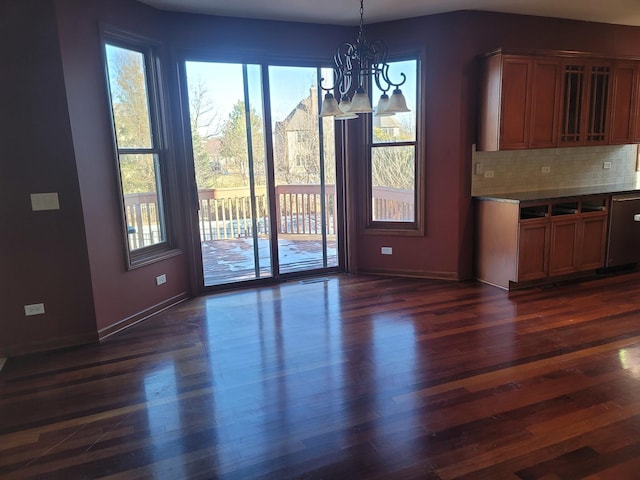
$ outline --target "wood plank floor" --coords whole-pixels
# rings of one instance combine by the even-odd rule
[[[0,375],[0,478],[75,479],[79,478],[154,479],[212,478],[397,479],[640,479],[640,272],[586,282],[509,293],[478,283],[338,275],[319,282],[291,282],[276,286],[219,294],[190,300],[98,345],[9,359]]]

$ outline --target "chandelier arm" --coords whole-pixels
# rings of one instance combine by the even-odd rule
[[[403,85],[406,81],[407,78],[405,74],[404,73],[400,73],[400,75],[402,78],[402,80],[398,83],[396,83],[390,80],[388,76],[385,79],[386,82],[391,86],[398,88]]]
[[[353,79],[353,67],[356,48],[353,44],[346,42],[338,47],[334,55],[334,59],[336,76],[336,84],[341,95],[342,96],[346,96],[351,90]]]
[[[389,65],[385,63],[381,65],[375,65],[373,70],[373,78],[378,89],[385,93],[391,88],[391,84],[388,80],[388,73]]]
[[[319,85],[321,89],[322,90],[328,93],[329,93],[335,90],[336,86],[335,81],[334,79],[334,85],[330,87],[324,87],[323,84],[325,80],[324,76],[320,78],[320,83]]]
[[[345,105],[342,110],[346,112],[346,104],[350,104],[349,94],[354,92],[354,99],[358,97],[357,113],[371,113],[370,100],[362,101],[362,95],[366,95],[367,88],[371,88],[374,82],[385,95],[389,89],[403,85],[406,81],[406,75],[401,73],[402,78],[399,83],[393,82],[389,76],[389,66],[387,62],[388,52],[386,44],[380,40],[368,43],[364,33],[364,0],[360,0],[360,20],[358,36],[355,43],[345,42],[339,45],[334,54],[334,88],[323,87],[321,78],[321,88],[328,93],[332,90],[338,90]],[[331,112],[331,108],[326,109]]]

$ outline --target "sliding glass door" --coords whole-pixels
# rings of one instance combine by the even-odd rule
[[[322,72],[316,68],[254,65],[187,61],[185,65],[188,94],[193,156],[198,194],[199,229],[204,287],[338,267],[338,203],[335,192],[336,165],[333,119],[321,120],[318,115],[319,98],[317,86]]]
[[[270,102],[271,108],[275,179],[275,198],[277,221],[279,269],[281,273],[302,271],[319,268],[334,267],[338,265],[336,234],[337,230],[335,175],[334,121],[332,117],[321,119],[319,115],[318,78],[319,71],[315,68],[289,67],[274,67],[269,67]]]

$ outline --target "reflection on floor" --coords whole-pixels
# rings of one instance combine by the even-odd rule
[[[188,300],[98,344],[9,359],[0,375],[0,479],[122,479],[315,480],[325,479],[408,480],[639,479],[640,464],[640,276],[639,272],[589,281],[509,292],[480,283],[330,274],[321,282],[294,281],[209,295]]]
[[[256,273],[254,262],[253,238],[237,238],[202,242],[203,267],[206,286],[228,283],[259,278],[271,277],[271,264],[269,240],[265,238],[258,238],[259,277]],[[285,273],[297,272],[324,268],[321,239],[316,236],[303,237],[298,235],[295,239],[285,238],[278,240],[280,272]],[[327,267],[334,267],[338,265],[337,251],[335,240],[329,240],[327,244]]]

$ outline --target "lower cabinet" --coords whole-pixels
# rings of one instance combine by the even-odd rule
[[[605,265],[606,241],[609,199],[607,195],[590,195],[590,196],[542,202],[503,202],[487,200],[480,200],[477,205],[477,252],[476,273],[479,280],[508,289],[521,285],[555,280],[598,269]]]
[[[545,218],[544,220],[533,220],[520,223],[519,228],[518,253],[517,274],[517,281],[522,281],[537,280],[546,277],[548,272],[550,227],[548,222]]]
[[[550,225],[549,265],[548,276],[566,275],[578,271],[578,266],[580,262],[578,251],[579,251],[580,235],[580,220],[572,215],[566,215],[570,218],[551,218]]]
[[[582,237],[580,264],[579,268],[583,271],[601,268],[605,265],[605,260],[607,241],[608,214],[583,218],[582,226],[583,230]]]

